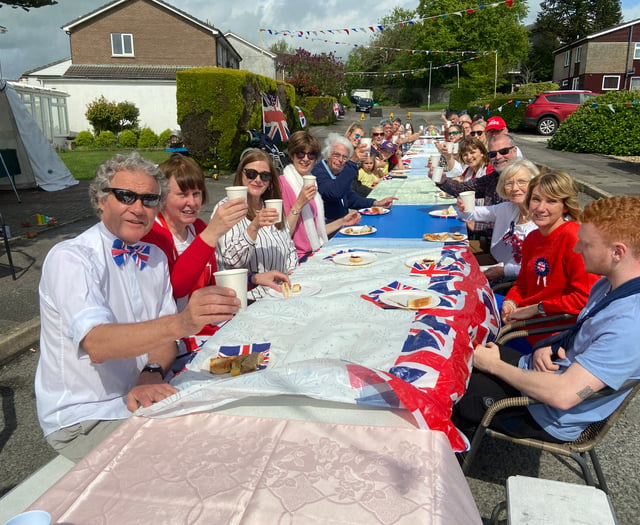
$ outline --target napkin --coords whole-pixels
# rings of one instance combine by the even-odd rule
[[[269,361],[270,349],[271,344],[267,342],[263,343],[253,343],[238,345],[222,345],[219,347],[217,357],[228,357],[242,355],[247,355],[253,353],[263,353],[264,359],[262,364],[258,366],[259,370],[265,369]]]
[[[407,290],[417,290],[417,288],[410,286],[401,284],[399,281],[394,281],[382,287],[367,294],[362,294],[361,298],[371,302],[377,306],[384,309],[392,309],[397,308],[393,306],[388,305],[379,300],[379,296],[385,293],[390,291]]]

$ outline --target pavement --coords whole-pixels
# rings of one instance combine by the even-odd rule
[[[22,378],[20,387],[27,399],[28,411],[11,423],[5,416],[5,427],[0,434],[0,447],[5,471],[8,448],[2,446],[10,422],[16,454],[10,472],[19,467],[24,470],[1,491],[0,495],[51,459],[52,452],[39,435],[32,454],[27,452],[26,457],[33,458],[33,464],[25,460],[26,440],[38,432],[33,405],[32,380],[37,354],[39,333],[38,284],[43,261],[50,248],[62,240],[76,236],[97,221],[88,199],[88,181],[82,181],[77,185],[54,193],[35,189],[19,190],[22,202],[18,203],[13,191],[0,191],[0,211],[10,229],[10,247],[17,273],[17,280],[12,280],[4,247],[0,242],[0,364],[0,383],[9,384],[5,377],[15,374],[10,368],[29,370]],[[525,156],[534,162],[567,171],[575,177],[581,189],[581,202],[613,195],[633,194],[640,195],[640,165],[602,155],[586,155],[553,151],[546,148],[546,139],[537,135],[517,133],[513,135]],[[629,440],[636,440],[640,427],[640,402],[633,402],[630,408],[629,416],[614,429],[614,438],[602,446],[604,470],[614,478],[609,480],[612,490],[620,492],[613,497],[620,524],[634,523],[640,511],[640,501],[634,496],[640,488],[635,471],[639,465],[637,448],[629,455]],[[505,468],[518,466],[518,473],[574,482],[578,479],[567,467],[540,454],[523,453],[507,447],[506,455],[496,464],[479,463],[467,478],[482,515],[488,518],[494,505],[504,497]],[[223,175],[218,180],[206,179],[211,201],[202,209],[202,217],[207,217],[232,180],[231,175]],[[348,117],[332,126],[312,129],[322,139],[330,132],[342,133],[353,119]],[[412,122],[438,122],[440,113],[412,110]],[[56,220],[43,225],[37,225],[37,213]],[[25,419],[35,427],[19,435],[14,430],[26,425]],[[375,121],[367,117],[363,124],[368,129]],[[396,114],[404,119],[406,113],[396,109]],[[498,454],[505,454],[504,449],[499,449]],[[386,107],[383,116],[389,116]],[[42,450],[38,461],[38,450]]]

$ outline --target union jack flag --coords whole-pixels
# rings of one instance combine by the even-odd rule
[[[289,130],[287,125],[286,118],[279,103],[277,96],[262,93],[263,132],[274,142],[283,142],[289,140]]]
[[[307,124],[306,118],[302,110],[299,106],[295,106],[296,111],[297,110],[299,118],[301,128],[306,128]]]
[[[270,351],[270,343],[252,343],[254,344],[234,345],[226,345],[220,346],[218,353],[218,357],[228,357],[240,355],[247,355],[253,353],[262,353],[264,357],[263,363],[258,367],[260,370],[265,369],[269,361]]]
[[[116,264],[119,266],[123,265],[130,256],[138,267],[141,271],[146,266],[149,258],[150,250],[150,246],[145,244],[128,245],[119,239],[115,239],[112,246],[112,255]]]
[[[361,295],[361,299],[362,298],[373,303],[381,308],[385,309],[396,308],[380,301],[379,296],[386,292],[392,291],[407,290],[416,290],[416,288],[408,285],[404,285],[398,281],[394,281],[378,289],[373,291],[366,294]]]

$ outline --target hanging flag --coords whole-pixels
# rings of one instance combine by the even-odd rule
[[[302,110],[299,106],[295,106],[296,111],[297,110],[299,118],[301,128],[306,128],[307,125],[306,118]]]
[[[339,106],[338,102],[334,102],[333,107],[333,111],[335,115],[336,118],[340,117],[339,116]]]
[[[289,140],[289,130],[287,125],[286,118],[280,106],[277,96],[264,93],[262,93],[263,130],[273,142],[283,142]]]

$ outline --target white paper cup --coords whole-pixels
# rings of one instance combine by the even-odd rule
[[[316,177],[313,175],[304,175],[303,177],[302,175],[303,182],[303,186],[309,186],[316,185]]]
[[[364,144],[370,147],[371,146],[372,140],[371,138],[361,138],[360,140],[360,144]]]
[[[454,153],[454,148],[455,144],[452,142],[446,142],[447,152],[450,154]]]
[[[458,154],[459,150],[459,143],[452,143],[452,153],[454,154]]]
[[[240,311],[246,310],[247,306],[248,274],[248,269],[231,269],[214,272],[214,276],[216,285],[233,289],[236,293],[237,296],[241,301]]]
[[[280,222],[282,219],[282,206],[283,202],[282,199],[267,199],[269,200],[265,200],[265,207],[268,208],[272,208],[278,210],[278,218],[277,222]]]
[[[438,154],[431,154],[430,157],[431,167],[437,167],[439,164],[441,156],[439,152]]]
[[[465,209],[464,211],[468,213],[474,211],[475,207],[475,191],[466,191],[459,193],[460,200],[461,199]]]
[[[32,510],[17,515],[7,521],[4,525],[50,525],[52,520],[51,516],[48,512],[40,510]]]
[[[443,167],[435,166],[437,167],[432,167],[431,171],[432,175],[432,180],[436,183],[440,183],[443,177],[443,173],[444,169]]]
[[[247,192],[248,188],[245,186],[233,186],[225,188],[228,199],[231,200],[239,198],[244,198],[245,202],[247,198]]]

